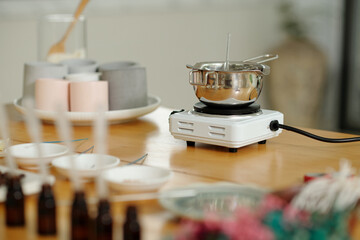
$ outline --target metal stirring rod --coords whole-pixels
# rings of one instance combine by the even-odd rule
[[[226,60],[224,64],[224,70],[228,71],[229,69],[229,57],[230,45],[230,41],[231,35],[229,32],[227,35],[227,39],[226,54]]]

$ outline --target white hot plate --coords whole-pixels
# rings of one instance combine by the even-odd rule
[[[106,112],[105,115],[110,125],[111,124],[117,124],[127,122],[142,116],[155,110],[159,106],[161,101],[159,97],[153,96],[148,96],[148,101],[146,106],[135,108],[119,110],[109,111]],[[96,113],[94,112],[67,112],[66,114],[68,118],[74,125],[81,126],[85,126],[92,125],[93,120],[95,119]],[[35,110],[36,115],[45,122],[49,123],[53,123],[56,119],[57,113],[52,111]],[[22,100],[20,97],[19,99],[15,99],[13,103],[15,107],[20,113],[24,114],[25,110],[22,104]]]

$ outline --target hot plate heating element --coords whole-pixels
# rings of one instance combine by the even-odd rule
[[[230,152],[237,152],[237,148],[256,143],[265,143],[267,139],[268,139],[278,136],[282,130],[272,131],[269,126],[271,121],[276,120],[280,123],[283,123],[283,114],[277,111],[262,109],[255,113],[239,115],[221,115],[204,113],[193,111],[176,111],[172,112],[169,118],[169,125],[171,134],[178,139],[185,140],[188,146],[193,146],[197,142],[221,146],[228,147]]]

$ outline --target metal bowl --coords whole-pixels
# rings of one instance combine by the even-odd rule
[[[228,67],[229,68],[224,67],[224,62],[203,62],[197,63],[193,66],[187,65],[191,70],[189,74],[189,83],[194,86],[194,90],[196,95],[199,100],[207,105],[234,107],[245,106],[254,102],[258,99],[262,89],[263,83],[263,76],[270,74],[270,67],[264,64],[250,62],[230,61]]]

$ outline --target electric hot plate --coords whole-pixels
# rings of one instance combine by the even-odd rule
[[[280,123],[283,123],[283,114],[277,111],[271,110],[261,109],[258,104],[252,104],[244,108],[215,108],[212,106],[208,106],[200,102],[195,104],[193,110],[184,110],[172,112],[169,117],[170,131],[173,136],[178,139],[185,140],[188,146],[194,146],[196,142],[221,146],[229,148],[229,152],[237,152],[238,148],[257,143],[265,143],[267,139],[278,136],[282,132],[281,128],[276,131],[270,130],[269,126],[271,121],[276,120]]]

